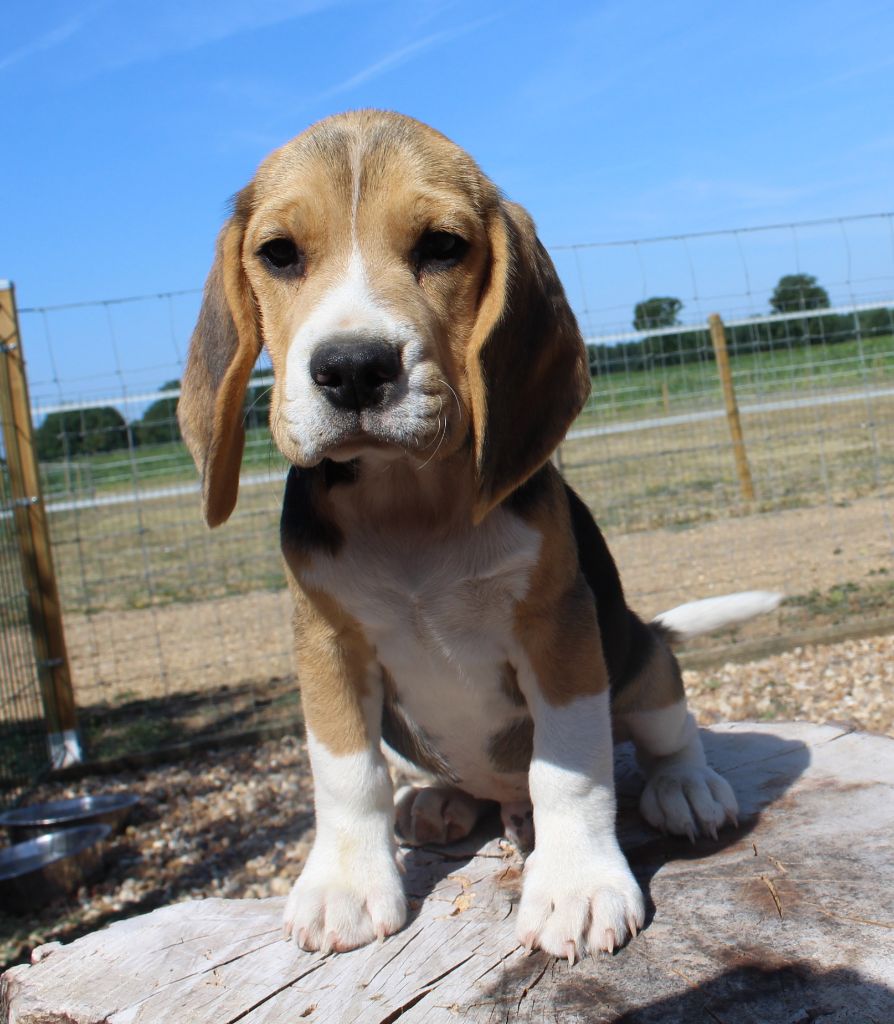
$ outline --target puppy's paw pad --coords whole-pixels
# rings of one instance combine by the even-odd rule
[[[516,932],[520,942],[529,950],[535,947],[571,963],[588,953],[613,952],[641,929],[646,918],[642,892],[622,856],[605,860],[592,856],[587,862],[571,861],[572,866],[532,862],[537,856],[536,850],[527,864]]]
[[[482,810],[483,802],[460,790],[450,787],[416,787],[408,786],[396,796],[396,821],[398,830],[405,841],[412,845],[455,843],[469,835],[477,822]]]
[[[344,877],[334,868],[319,868],[309,862],[303,873],[295,883],[288,898],[283,919],[283,935],[306,951],[343,952],[384,938],[400,929],[406,920],[406,899],[394,862],[379,870],[361,866]]]
[[[707,765],[668,764],[658,766],[653,772],[646,784],[640,800],[640,810],[647,822],[661,831],[686,836],[693,842],[699,832],[716,839],[718,830],[727,822],[738,825],[738,805],[732,789],[725,779]]]

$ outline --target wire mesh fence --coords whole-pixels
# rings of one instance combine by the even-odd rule
[[[26,592],[22,582],[19,543],[14,521],[14,503],[7,468],[5,448],[0,443],[0,785],[7,799],[14,799],[23,785],[42,774],[47,769],[47,750],[46,729],[29,623]]]
[[[47,770],[49,759],[48,732],[52,727],[46,714],[40,677],[39,610],[35,605],[35,594],[29,583],[33,576],[33,536],[31,532],[31,510],[22,483],[21,442],[28,432],[20,430],[19,413],[24,408],[27,417],[26,394],[19,389],[19,402],[15,401],[15,384],[23,382],[23,376],[14,372],[21,354],[12,293],[7,282],[0,282],[0,794],[3,800],[13,799],[28,782]]]
[[[797,333],[805,319],[782,317],[727,322],[726,328],[752,496],[746,493],[737,465],[708,330],[689,331],[685,349],[649,366],[624,368],[598,379],[594,398],[561,451],[564,471],[607,529],[633,600],[648,614],[695,597],[754,587],[782,590],[789,597],[777,617],[759,621],[720,642],[720,650],[750,638],[754,649],[889,627],[894,616],[892,488],[894,481],[894,319],[890,308],[837,307],[812,316],[813,338]]]
[[[863,218],[552,250],[589,344],[594,393],[559,452],[561,468],[595,513],[617,557],[632,605],[649,616],[684,600],[752,587],[779,588],[789,596],[779,613],[711,642],[714,657],[889,627],[894,616],[894,214]],[[178,436],[174,412],[182,363],[199,296],[197,291],[21,310],[30,365],[34,420],[76,696],[88,757],[99,758],[227,733],[289,725],[299,713],[290,649],[289,605],[278,551],[277,528],[285,465],[267,435],[269,367],[259,366],[246,401],[247,441],[238,508],[229,524],[211,533],[202,525],[195,470]],[[752,493],[746,493],[736,461],[707,317],[716,311],[723,317]]]

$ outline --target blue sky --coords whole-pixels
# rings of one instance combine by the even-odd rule
[[[548,246],[658,236],[891,210],[894,157],[894,4],[863,1],[724,4],[704,2],[472,3],[462,0],[280,0],[276,3],[101,0],[6,5],[0,55],[4,155],[0,165],[0,276],[15,280],[21,307],[194,288],[202,284],[228,197],[246,182],[264,154],[322,116],[351,107],[394,108],[429,122],[471,151],[509,196],[529,207]],[[737,308],[762,303],[766,289],[799,259],[844,300],[847,280],[878,277],[882,291],[892,284],[892,243],[870,223],[857,225],[846,245],[837,229],[754,237],[746,275],[739,258],[706,241],[695,287],[678,245],[654,246],[636,250],[595,250],[576,260],[556,254],[573,301],[587,321],[629,324],[629,306],[647,292],[725,297]],[[21,319],[36,393],[57,374],[68,391],[103,386],[115,356],[129,387],[150,387],[175,374],[197,305],[194,295],[174,300]]]

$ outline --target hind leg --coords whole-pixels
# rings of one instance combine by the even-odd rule
[[[423,786],[405,785],[396,793],[395,804],[397,828],[403,839],[411,845],[438,844],[457,842],[470,834],[486,806],[486,801],[479,800],[456,788],[447,786]]]
[[[652,647],[633,678],[626,680],[613,703],[613,723],[617,739],[633,739],[640,766],[647,779],[640,801],[641,814],[652,826],[664,832],[687,836],[693,841],[699,832],[715,837],[718,829],[728,821],[736,824],[738,809],[734,793],[728,783],[708,765],[695,721],[688,710],[679,666],[662,633],[653,627],[646,627],[650,633],[639,638]]]
[[[640,801],[640,811],[648,823],[661,831],[686,836],[693,842],[699,831],[716,839],[718,830],[727,822],[737,825],[738,804],[730,784],[708,765],[694,718],[688,711],[685,697],[672,705],[662,708],[627,713],[618,717],[636,746],[638,760],[647,780]]]

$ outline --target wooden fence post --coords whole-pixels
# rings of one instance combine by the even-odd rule
[[[49,754],[54,769],[82,761],[75,703],[64,636],[60,605],[34,441],[25,369],[12,282],[0,281],[0,412],[24,578],[28,599],[29,615],[48,734]]]
[[[732,440],[734,455],[742,496],[746,501],[753,501],[755,496],[752,478],[745,448],[739,413],[729,362],[724,325],[720,316],[716,313],[709,316],[709,329],[723,391],[728,424]]]

